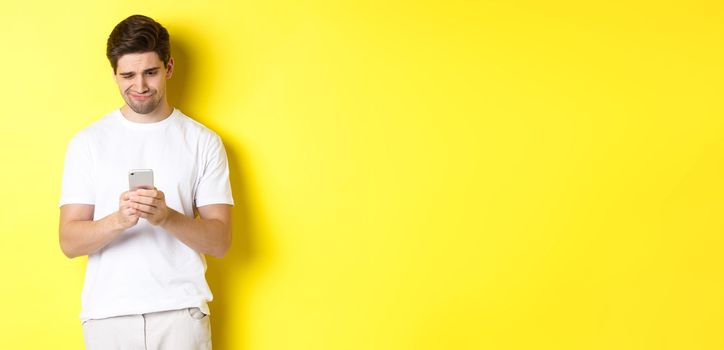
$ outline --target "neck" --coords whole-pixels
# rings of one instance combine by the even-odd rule
[[[145,114],[141,114],[137,113],[130,108],[127,104],[123,106],[120,110],[123,116],[130,121],[138,123],[153,123],[161,121],[165,119],[170,116],[173,111],[173,107],[171,107],[165,100],[153,111],[149,113]]]

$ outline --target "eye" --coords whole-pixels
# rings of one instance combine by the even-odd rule
[[[156,75],[158,71],[156,70],[148,72],[147,71],[147,75],[152,76]]]

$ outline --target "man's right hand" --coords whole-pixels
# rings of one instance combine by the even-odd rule
[[[65,255],[71,258],[84,255],[89,255],[102,249],[125,230],[136,225],[140,217],[140,212],[133,208],[129,192],[125,192],[120,195],[119,202],[119,210],[110,214],[98,220],[94,220],[94,214],[95,206],[86,204],[68,204],[61,206],[60,211],[59,237],[61,248]]]
[[[130,191],[121,194],[119,202],[119,209],[117,213],[117,219],[119,224],[123,230],[130,228],[136,225],[140,217],[140,213],[136,209],[132,208],[132,203],[130,200]]]

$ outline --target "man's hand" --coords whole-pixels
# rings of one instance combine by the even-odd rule
[[[116,216],[118,225],[120,225],[120,229],[124,230],[136,225],[139,219],[139,212],[133,208],[133,203],[130,199],[133,192],[129,191],[121,194],[119,202],[119,209]]]
[[[138,189],[133,191],[128,192],[130,199],[131,209],[134,209],[138,216],[139,217],[147,219],[152,225],[162,225],[168,217],[170,211],[166,204],[164,193],[156,189],[151,190],[143,189]]]

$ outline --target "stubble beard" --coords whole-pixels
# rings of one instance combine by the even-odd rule
[[[150,99],[142,102],[135,101],[126,93],[124,97],[127,105],[136,113],[141,114],[147,114],[153,112],[159,105],[161,101],[160,97],[154,92]]]

